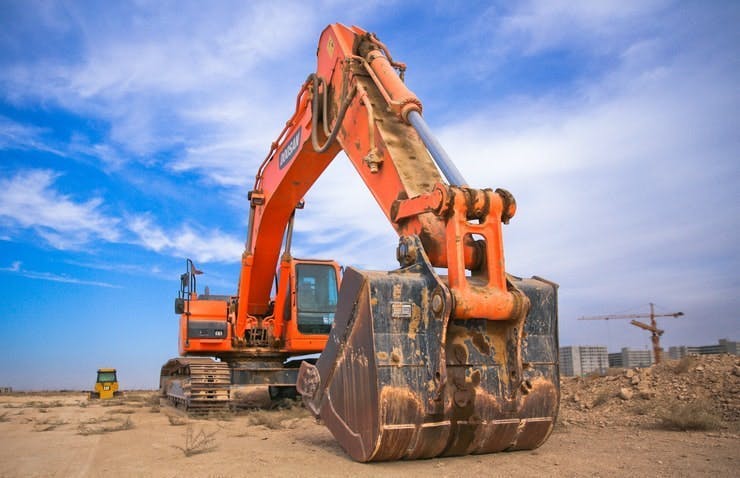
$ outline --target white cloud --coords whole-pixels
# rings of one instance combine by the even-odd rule
[[[76,202],[71,196],[60,193],[52,185],[59,175],[49,170],[23,170],[10,177],[0,179],[0,220],[10,227],[30,228],[34,230],[57,249],[76,249],[96,238],[114,242],[119,239],[118,221],[105,215],[102,210],[102,198],[97,197],[81,202]]]
[[[48,272],[40,272],[27,270],[22,267],[22,263],[19,261],[14,261],[10,267],[6,268],[0,268],[0,272],[7,272],[17,274],[27,278],[41,280],[73,284],[110,288],[119,288],[120,286],[100,281],[90,281],[77,278],[64,274],[59,274]]]
[[[526,275],[538,273],[563,283],[563,315],[611,312],[605,308],[636,295],[668,305],[684,301],[694,305],[728,303],[719,296],[736,293],[737,237],[739,214],[735,189],[738,179],[738,70],[735,56],[737,7],[718,8],[666,2],[602,2],[535,1],[492,8],[457,38],[460,52],[440,69],[436,57],[423,80],[431,93],[442,75],[492,77],[511,64],[562,53],[579,59],[565,64],[584,69],[571,78],[550,82],[542,68],[544,94],[537,91],[536,81],[526,94],[476,102],[471,116],[451,98],[422,97],[426,105],[451,104],[448,115],[463,118],[437,127],[439,137],[474,187],[506,187],[519,199],[519,213],[505,230],[509,270]],[[55,34],[71,35],[71,57],[64,59],[53,54],[0,68],[0,83],[8,101],[51,104],[111,124],[103,141],[75,138],[63,149],[118,166],[134,159],[172,173],[195,172],[227,190],[249,186],[259,163],[292,110],[295,92],[312,65],[321,14],[300,2],[216,5],[204,16],[198,3],[179,5],[180,16],[163,15],[172,5],[127,6],[44,8],[41,23]],[[76,199],[52,189],[53,176],[24,188],[24,194],[45,199],[14,202],[33,211],[27,224],[16,211],[2,214],[9,225],[32,228],[59,248],[96,239],[137,244],[149,250],[213,262],[237,262],[242,250],[241,240],[191,224],[168,229],[153,217],[130,212],[124,221],[105,216],[101,198]],[[346,158],[340,156],[307,196],[307,208],[297,214],[295,255],[332,256],[343,262],[371,268],[394,268],[395,234]],[[0,148],[42,148],[45,131],[0,121]],[[39,210],[60,200],[71,220],[59,220]],[[0,211],[6,211],[7,188],[2,189]],[[64,225],[82,216],[89,218],[65,230]],[[425,66],[403,58],[415,71]],[[112,225],[112,235],[104,236],[104,224]],[[460,98],[471,102],[470,94],[460,91]],[[729,293],[723,283],[734,279]]]
[[[634,36],[636,27],[644,20],[654,21],[654,15],[671,2],[665,0],[633,2],[625,2],[617,0],[604,0],[596,2],[585,1],[577,2],[565,0],[534,0],[516,4],[511,13],[504,15],[496,29],[496,34],[504,45],[514,46],[530,54],[568,45],[581,49],[608,50],[625,38],[625,31]]]
[[[154,223],[151,217],[144,215],[130,217],[126,225],[136,236],[134,242],[150,250],[181,257],[190,257],[199,262],[235,262],[239,261],[245,245],[230,236],[217,231],[205,231],[200,228],[194,230],[193,226],[185,225],[178,230],[165,231],[158,225]]]
[[[60,156],[66,156],[63,152],[43,137],[48,133],[48,130],[34,126],[16,122],[0,115],[0,150],[13,149],[17,149],[26,150],[31,149],[48,152]]]
[[[569,343],[593,339],[593,330],[587,331],[570,320],[575,316],[612,312],[629,303],[655,301],[667,307],[685,308],[693,318],[684,327],[702,336],[730,328],[737,300],[738,236],[740,217],[736,188],[740,175],[737,159],[740,143],[737,133],[740,73],[732,52],[721,46],[739,41],[737,30],[728,34],[730,19],[707,18],[702,11],[670,13],[660,31],[645,37],[621,26],[612,30],[609,16],[581,4],[559,5],[530,16],[515,15],[510,24],[520,26],[530,53],[571,43],[585,49],[596,48],[606,31],[612,33],[610,67],[564,91],[479,103],[476,115],[441,127],[439,136],[465,176],[476,186],[506,187],[520,202],[517,215],[505,229],[508,270],[524,275],[539,274],[561,283],[561,332]],[[617,343],[630,344],[642,335],[613,330]],[[690,13],[697,20],[688,26],[680,19]]]
[[[218,231],[205,231],[199,227],[186,225],[176,230],[165,230],[148,215],[133,215],[126,222],[104,213],[103,198],[99,197],[76,202],[71,196],[60,193],[53,185],[59,174],[48,170],[23,170],[6,179],[0,179],[0,224],[6,225],[10,229],[31,229],[53,247],[62,250],[79,250],[92,242],[115,243],[134,243],[152,251],[181,257],[190,256],[202,262],[238,262],[244,247],[240,241]]]
[[[305,209],[297,211],[295,225],[296,237],[294,241],[295,256],[334,259],[345,265],[371,269],[391,269],[396,267],[395,250],[398,241],[396,233],[345,154],[340,153],[334,160],[307,195]]]
[[[101,119],[111,126],[105,142],[77,152],[97,155],[119,167],[123,158],[145,162],[162,150],[184,149],[184,155],[168,155],[163,161],[175,171],[195,170],[219,183],[232,185],[234,164],[245,164],[245,145],[249,156],[247,162],[258,163],[283,120],[283,111],[289,111],[294,100],[276,92],[276,85],[297,89],[305,74],[300,65],[312,65],[312,56],[303,53],[301,62],[282,61],[287,52],[299,49],[311,52],[317,11],[301,2],[264,2],[213,4],[205,16],[199,3],[178,3],[178,18],[172,19],[169,4],[105,6],[48,6],[33,19],[70,46],[69,56],[63,57],[56,51],[47,51],[47,57],[7,65],[0,73],[0,79],[6,98],[18,104],[39,101],[55,104],[75,113]],[[60,29],[58,18],[66,19],[70,28]],[[245,138],[257,138],[250,148]],[[216,149],[214,156],[200,153]]]

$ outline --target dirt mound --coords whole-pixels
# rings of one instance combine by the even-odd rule
[[[562,399],[559,423],[564,426],[571,424],[598,425],[604,427],[616,425],[639,426],[655,426],[663,428],[718,430],[736,433],[740,430],[740,358],[730,355],[690,356],[678,361],[669,361],[649,368],[619,369],[610,369],[606,376],[564,377],[561,382]]]

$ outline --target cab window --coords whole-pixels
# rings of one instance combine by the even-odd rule
[[[104,382],[115,382],[116,380],[116,372],[98,372],[98,375],[97,382],[101,383]]]
[[[314,264],[296,264],[296,285],[297,323],[299,332],[306,334],[328,334],[333,324],[337,301],[337,282],[336,271],[332,265]]]

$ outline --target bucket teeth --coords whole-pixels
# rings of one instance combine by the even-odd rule
[[[349,268],[345,271],[334,325],[327,346],[315,366],[305,363],[301,366],[297,386],[308,408],[321,418],[350,456],[359,461],[378,461],[493,452],[511,449],[532,449],[543,443],[550,433],[557,413],[559,396],[556,286],[541,279],[510,279],[532,302],[527,317],[502,321],[450,319],[451,301],[449,290],[430,265],[420,247],[416,263],[393,272],[366,272]]]

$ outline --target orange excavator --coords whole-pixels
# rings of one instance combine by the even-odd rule
[[[542,278],[521,279],[505,272],[501,229],[516,213],[515,199],[508,191],[470,188],[422,119],[422,103],[403,82],[405,65],[394,60],[385,45],[375,35],[356,27],[332,24],[322,32],[317,51],[318,66],[299,90],[295,110],[257,172],[254,188],[250,192],[249,227],[236,296],[198,295],[195,284],[199,272],[189,260],[175,307],[180,316],[180,356],[162,367],[161,394],[193,411],[234,406],[250,389],[267,388],[273,398],[299,391],[305,406],[324,422],[348,454],[358,462],[409,459],[536,448],[549,437],[558,411],[559,387],[557,319],[557,285]],[[290,254],[295,210],[302,208],[304,195],[340,151],[345,153],[398,234],[396,271],[362,271],[349,267],[343,270],[333,261],[296,259]]]

